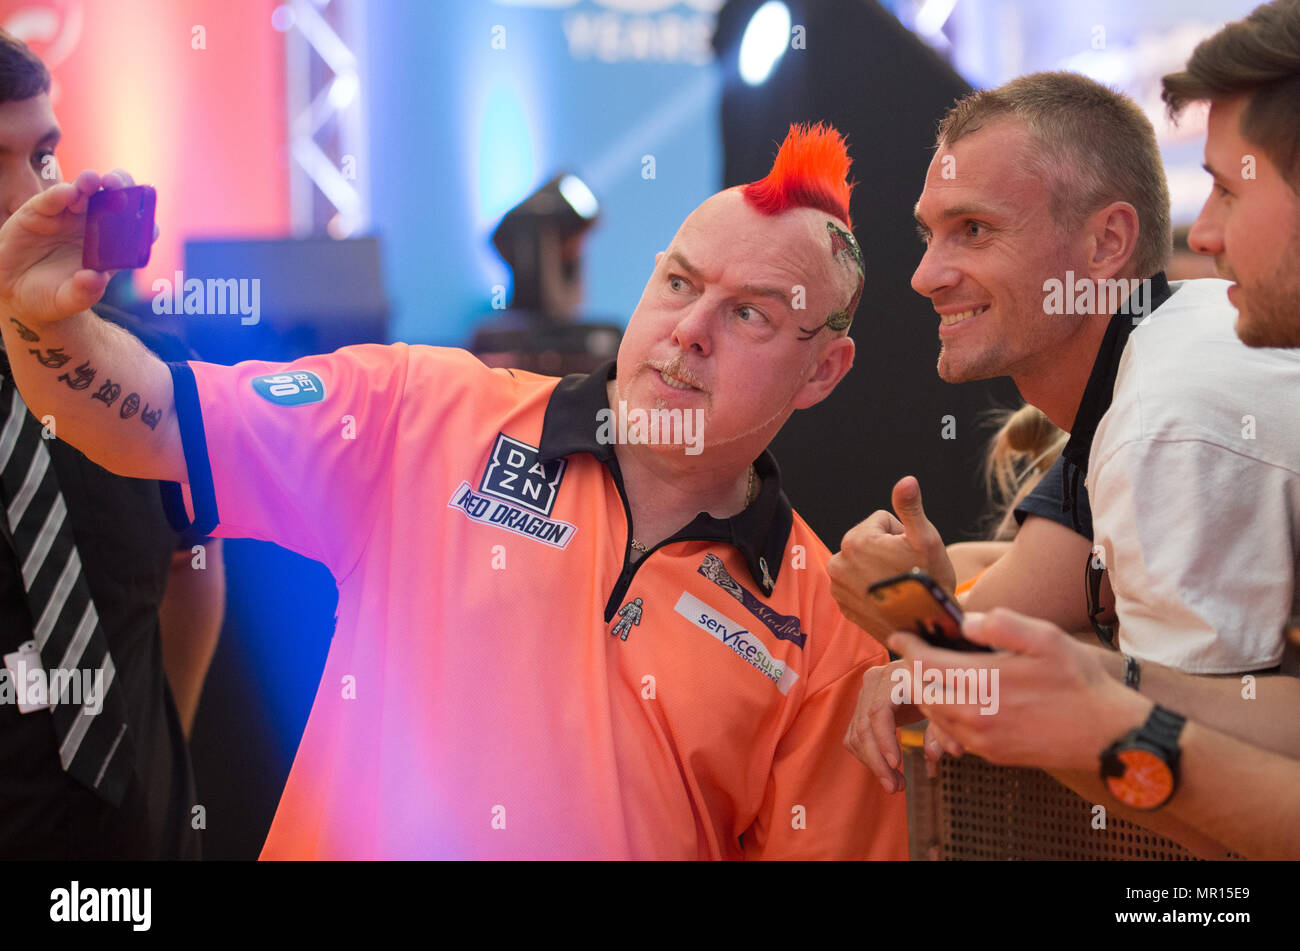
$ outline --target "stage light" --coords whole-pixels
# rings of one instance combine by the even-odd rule
[[[927,38],[934,38],[940,35],[943,27],[951,16],[956,4],[957,0],[927,0],[915,16],[914,24],[916,31]]]
[[[791,26],[791,16],[786,4],[777,0],[770,0],[755,12],[744,32],[740,46],[739,63],[740,75],[748,85],[757,86],[766,81],[789,45]]]
[[[581,300],[580,269],[583,235],[594,225],[599,205],[594,195],[584,182],[571,173],[561,173],[552,178],[509,211],[492,234],[492,242],[513,273],[512,308],[533,312],[547,319],[574,320]]]
[[[583,260],[585,237],[598,219],[599,203],[588,185],[572,173],[560,172],[506,213],[493,233],[492,242],[511,271],[513,283],[508,309],[478,326],[469,349],[490,366],[507,367],[557,375],[590,371],[616,353],[622,330],[615,324],[580,321],[583,299]]]
[[[576,212],[585,219],[593,219],[598,212],[599,206],[597,200],[591,190],[581,179],[571,174],[566,174],[560,179],[558,186],[560,193]]]
[[[346,70],[336,76],[330,86],[328,96],[330,105],[336,110],[340,111],[347,108],[356,96],[359,89],[359,79],[355,70]]]

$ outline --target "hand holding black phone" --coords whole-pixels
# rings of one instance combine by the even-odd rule
[[[870,586],[868,592],[877,607],[893,629],[917,634],[930,645],[951,650],[991,652],[992,648],[972,642],[962,635],[961,628],[964,617],[961,609],[940,585],[919,568],[906,573],[885,579]]]

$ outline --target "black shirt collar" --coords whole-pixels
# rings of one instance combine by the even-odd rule
[[[1111,318],[1101,344],[1072,425],[1069,439],[1062,453],[1067,461],[1077,467],[1086,470],[1092,442],[1101,419],[1110,407],[1119,366],[1125,346],[1141,314],[1149,314],[1166,302],[1171,295],[1171,290],[1165,274],[1162,270],[1150,279],[1150,297],[1144,309],[1141,289],[1133,294]]]
[[[1083,522],[1079,509],[1079,486],[1087,470],[1092,443],[1099,423],[1111,404],[1120,362],[1127,342],[1141,315],[1148,315],[1164,304],[1172,294],[1166,275],[1161,271],[1151,277],[1147,301],[1142,301],[1143,289],[1136,290],[1112,316],[1101,343],[1072,425],[1069,439],[1062,451],[1063,470],[1062,475],[1063,489],[1062,510],[1070,512],[1075,532],[1083,532]]]
[[[718,519],[702,511],[687,525],[661,544],[685,540],[703,540],[729,543],[741,552],[755,582],[766,595],[770,595],[783,562],[785,549],[793,523],[793,510],[781,487],[779,469],[770,451],[766,450],[754,461],[756,475],[760,481],[759,495],[744,511],[725,519]],[[597,441],[598,412],[609,409],[607,382],[615,377],[616,361],[610,361],[589,374],[573,374],[562,379],[553,392],[546,409],[539,449],[540,459],[546,461],[581,452],[589,453],[609,468],[621,495],[625,494],[613,444]]]

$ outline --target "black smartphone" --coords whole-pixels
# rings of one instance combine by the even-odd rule
[[[992,648],[969,641],[961,633],[963,614],[958,605],[937,582],[918,568],[909,572],[886,579],[871,585],[868,589],[868,594],[894,630],[913,632],[933,646],[952,650],[992,652]]]
[[[154,236],[156,192],[152,186],[143,185],[117,189],[102,189],[90,196],[85,222],[82,267],[103,271],[139,268],[148,263]]]

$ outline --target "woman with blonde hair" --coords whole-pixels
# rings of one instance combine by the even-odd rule
[[[1055,463],[1070,435],[1058,428],[1036,407],[1026,404],[1017,409],[992,410],[990,420],[999,426],[990,441],[982,475],[993,510],[988,520],[994,524],[987,541],[955,543],[946,547],[959,579],[958,595],[968,590],[983,571],[1006,552],[1019,529],[1018,509]]]

